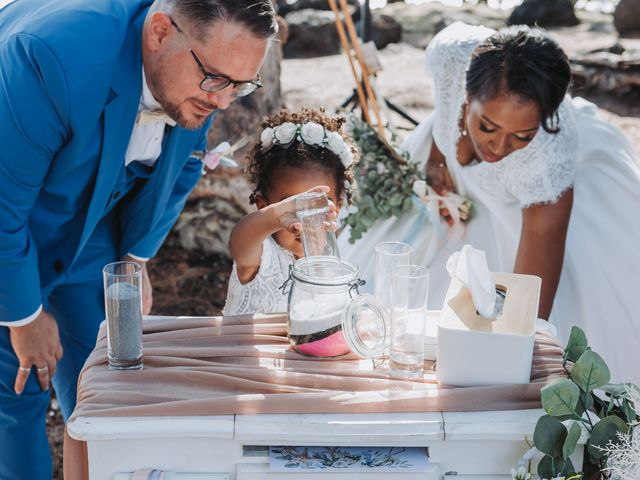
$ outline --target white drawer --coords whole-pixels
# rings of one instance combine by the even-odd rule
[[[226,473],[195,473],[175,472],[171,478],[171,480],[230,480],[230,475]],[[113,475],[112,480],[131,480],[134,472],[118,472]],[[165,479],[167,478],[165,475]]]
[[[270,472],[268,464],[238,464],[236,472],[236,480],[274,480],[278,479],[289,480],[441,480],[438,465],[435,464],[431,465],[428,471],[402,473],[397,471],[391,472],[366,472],[336,473],[335,471],[321,472],[308,472],[310,471],[286,473],[278,472]]]

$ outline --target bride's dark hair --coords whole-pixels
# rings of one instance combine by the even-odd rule
[[[466,76],[466,89],[468,95],[481,101],[493,99],[502,92],[509,92],[527,100],[531,100],[537,103],[541,109],[542,126],[545,131],[555,133],[559,130],[558,125],[557,111],[568,89],[571,78],[570,64],[567,56],[557,43],[542,29],[523,26],[515,26],[503,29],[489,37],[474,50]]]

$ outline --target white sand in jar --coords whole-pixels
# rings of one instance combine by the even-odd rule
[[[321,332],[341,324],[345,298],[341,295],[339,296],[323,296],[316,301],[309,299],[302,300],[294,304],[289,314],[290,320],[289,335],[308,335]]]

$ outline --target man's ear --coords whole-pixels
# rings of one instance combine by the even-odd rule
[[[155,12],[150,16],[147,32],[147,44],[149,49],[156,52],[165,42],[169,40],[172,35],[172,29],[175,34],[179,33],[172,27],[169,16],[162,12]]]

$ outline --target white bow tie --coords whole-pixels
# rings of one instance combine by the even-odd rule
[[[137,124],[142,125],[159,122],[163,122],[167,124],[172,127],[176,125],[176,121],[170,117],[162,110],[141,110],[138,114],[136,121]]]

